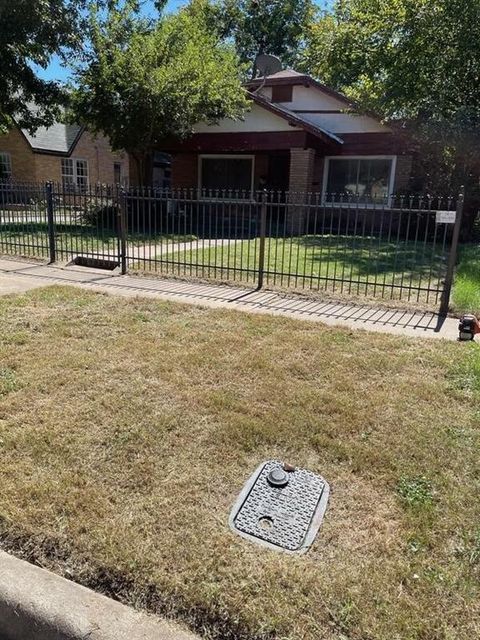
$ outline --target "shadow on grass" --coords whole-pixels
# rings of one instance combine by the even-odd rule
[[[437,279],[444,276],[448,254],[444,253],[441,246],[424,243],[416,243],[406,240],[401,240],[397,243],[389,242],[373,236],[306,236],[292,240],[301,250],[305,251],[307,260],[318,264],[329,263],[339,264],[347,272],[353,272],[360,276],[383,276],[388,274],[397,276],[418,279],[433,278]]]
[[[100,227],[89,225],[62,223],[56,222],[55,227],[55,235],[60,245],[68,245],[71,240],[71,246],[76,245],[78,241],[89,240],[114,247],[120,238],[115,227]],[[30,238],[48,239],[48,224],[39,222],[16,222],[0,224],[0,238],[5,241],[9,239],[18,241],[21,245],[22,239]],[[127,233],[127,241],[137,245],[157,243],[167,240],[171,241],[186,242],[195,240],[196,236],[189,234],[175,234],[139,232]]]

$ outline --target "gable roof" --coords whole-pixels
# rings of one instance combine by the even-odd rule
[[[34,151],[41,153],[49,153],[65,155],[70,155],[70,154],[83,131],[83,127],[77,124],[66,124],[58,122],[49,127],[39,127],[33,135],[23,128],[21,131],[28,143]]]
[[[358,105],[341,93],[322,83],[307,74],[300,73],[292,69],[286,69],[273,74],[256,78],[246,83],[248,90],[254,90],[264,86],[293,85],[313,86],[324,93],[333,97],[342,102],[350,108],[357,109]]]
[[[261,96],[255,93],[248,92],[249,97],[257,104],[287,121],[290,125],[299,127],[317,137],[329,143],[333,143],[342,145],[344,141],[337,135],[308,121],[301,117],[301,115],[293,112],[282,106],[277,103],[273,103]]]

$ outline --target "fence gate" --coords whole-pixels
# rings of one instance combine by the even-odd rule
[[[249,286],[312,291],[338,298],[398,300],[447,311],[455,265],[464,198],[463,192],[458,199],[418,196],[362,197],[262,191],[253,193],[233,191],[164,190],[97,185],[79,190],[61,184],[0,183],[0,252],[103,267],[119,267],[122,273],[139,271],[184,279],[233,283]]]

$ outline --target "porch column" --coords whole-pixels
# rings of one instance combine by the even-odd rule
[[[310,148],[305,149],[301,148],[292,148],[290,151],[289,202],[287,221],[287,232],[293,235],[302,235],[305,231],[306,209],[301,205],[306,203],[308,196],[312,189],[315,155],[315,150]]]

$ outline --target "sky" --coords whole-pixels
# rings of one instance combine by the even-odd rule
[[[70,71],[63,66],[58,58],[54,56],[49,66],[45,69],[38,68],[37,72],[40,77],[49,80],[54,80],[64,82],[68,80]],[[166,6],[166,10],[170,12],[174,11],[181,6],[187,3],[187,0],[169,0]],[[153,3],[149,0],[146,0],[143,11],[147,16],[151,12]],[[316,0],[317,4],[323,6],[331,4],[332,0]]]

